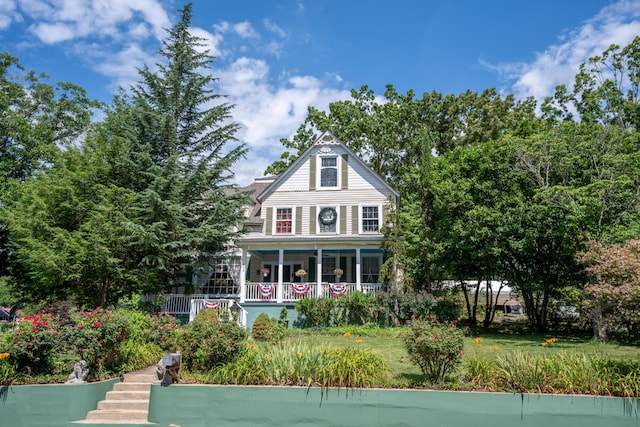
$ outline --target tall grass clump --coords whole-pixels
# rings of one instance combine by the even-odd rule
[[[515,351],[499,356],[494,361],[475,357],[468,357],[465,364],[466,372],[465,376],[473,386],[489,390],[524,393],[543,393],[605,395],[634,398],[640,397],[640,361],[613,360],[596,356],[592,357],[585,354],[556,353],[547,355]]]
[[[387,374],[387,369],[381,356],[371,350],[361,347],[334,348],[310,343],[292,342],[283,342],[276,344],[250,344],[237,360],[212,372],[209,378],[212,383],[249,385],[255,384],[335,387],[343,387],[350,388],[365,387],[380,383]]]

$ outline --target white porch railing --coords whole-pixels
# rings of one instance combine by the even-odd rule
[[[299,283],[293,283],[285,282],[282,286],[282,302],[293,302],[305,298],[317,298],[322,297],[337,298],[354,292],[358,289],[356,283],[336,283],[338,284],[323,282],[319,288],[317,282]],[[278,283],[246,283],[246,291],[245,302],[278,302],[279,288]],[[381,290],[381,285],[377,283],[361,284],[362,292],[367,293],[374,293]]]
[[[200,300],[208,298],[206,294],[192,294],[188,295],[174,294],[163,294],[164,304],[164,311],[165,311],[174,316],[189,316],[191,309],[191,300]]]

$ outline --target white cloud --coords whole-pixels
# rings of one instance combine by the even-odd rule
[[[22,0],[19,5],[20,10],[27,16],[37,22],[30,27],[35,35],[43,42],[47,44],[53,44],[65,41],[93,36],[127,40],[146,38],[152,33],[156,39],[161,39],[165,34],[164,29],[169,27],[170,22],[167,14],[157,0],[138,0],[134,2],[127,0]],[[148,31],[140,31],[141,25],[146,27]]]
[[[20,20],[20,16],[16,13],[16,2],[12,0],[5,0],[0,2],[0,30],[3,30],[9,27],[14,20]]]
[[[122,87],[126,89],[138,82],[140,79],[137,68],[141,68],[145,63],[153,71],[155,67],[155,58],[136,44],[130,44],[113,56],[109,53],[107,58],[103,54],[94,58],[96,65],[93,67],[99,72],[110,77],[112,82],[111,86],[111,90],[115,92],[118,87]],[[94,55],[100,55],[100,45],[86,45],[79,48],[87,52],[93,52]]]
[[[328,108],[329,103],[350,98],[350,91],[332,87],[316,77],[295,75],[274,84],[270,84],[270,68],[266,61],[253,58],[243,57],[233,62],[227,69],[217,73],[220,78],[220,93],[228,95],[227,100],[236,107],[232,110],[233,120],[242,126],[236,137],[247,143],[251,150],[246,160],[241,161],[236,168],[236,182],[242,185],[248,184],[256,177],[261,175],[266,167],[279,157],[282,151],[281,138],[290,138],[305,119],[310,105],[323,110]]]
[[[217,57],[223,55],[223,51],[221,50],[220,45],[223,40],[223,36],[220,34],[213,34],[201,28],[195,27],[189,28],[189,33],[194,36],[201,38],[204,45],[204,49],[208,50],[209,54]]]
[[[246,21],[235,24],[233,27],[234,32],[242,38],[247,39],[259,39],[260,37],[256,31],[255,31],[250,23]]]
[[[269,32],[273,33],[282,38],[286,37],[286,32],[275,23],[269,19],[265,19],[264,18],[263,23],[265,27]]]
[[[640,0],[625,0],[610,5],[604,8],[594,17],[586,22],[576,30],[562,35],[560,43],[548,47],[545,51],[538,54],[532,63],[514,63],[494,65],[483,63],[486,67],[492,69],[500,74],[512,83],[511,90],[520,98],[532,96],[539,100],[552,95],[556,86],[562,84],[572,87],[575,76],[579,70],[579,66],[593,56],[600,54],[612,44],[624,46],[630,43],[640,32]]]

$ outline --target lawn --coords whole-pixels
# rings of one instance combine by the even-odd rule
[[[529,354],[549,354],[567,352],[573,354],[585,354],[589,356],[602,356],[614,359],[637,360],[640,353],[639,347],[613,344],[605,344],[595,341],[589,337],[574,335],[542,335],[527,333],[513,333],[499,332],[492,330],[486,332],[483,328],[471,329],[465,340],[464,347],[463,366],[466,358],[474,356],[489,359],[519,351]],[[335,346],[359,345],[376,351],[383,357],[391,373],[388,387],[400,388],[418,386],[423,384],[422,372],[410,359],[403,345],[402,336],[403,328],[385,328],[341,327],[312,332],[305,330],[292,330],[289,337],[291,341],[310,341]]]

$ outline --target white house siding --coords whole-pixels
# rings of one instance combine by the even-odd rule
[[[279,192],[309,192],[309,180],[310,168],[309,161],[307,160],[300,164],[298,169],[296,170],[281,183],[278,189]]]
[[[366,205],[380,205],[383,209],[381,209],[381,220],[384,221],[384,209],[390,195],[370,187],[370,188],[356,191],[352,190],[330,191],[283,192],[279,191],[271,194],[262,204],[261,216],[266,222],[268,209],[278,207],[302,207],[301,232],[297,235],[315,235],[310,232],[311,218],[311,207],[327,205],[333,205],[337,207],[338,214],[339,234],[358,234],[359,230],[353,230],[353,206]],[[342,219],[341,215],[346,213],[346,220]],[[340,209],[340,206],[345,206],[347,211]],[[264,226],[260,234],[265,232]],[[319,211],[316,209],[316,216]]]

